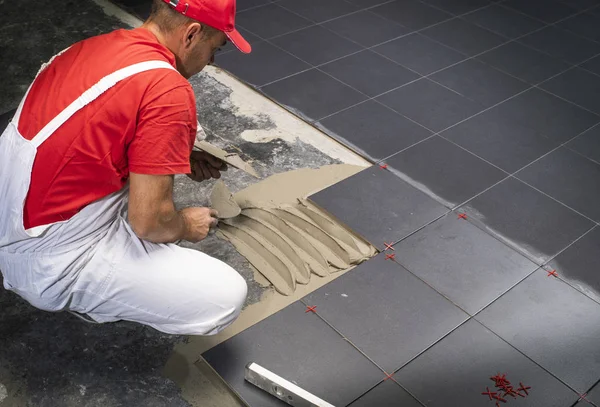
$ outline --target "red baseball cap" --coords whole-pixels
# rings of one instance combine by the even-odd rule
[[[252,49],[250,45],[235,28],[236,0],[162,0],[169,4],[173,9],[186,16],[197,21],[208,25],[225,33],[228,38],[241,52],[250,53]]]

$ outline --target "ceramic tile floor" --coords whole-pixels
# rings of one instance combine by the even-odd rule
[[[204,357],[250,406],[277,406],[282,404],[242,381],[244,364],[254,360],[337,406],[511,406],[600,406],[600,281],[598,270],[600,255],[600,0],[305,0],[259,1],[239,0],[238,24],[250,35],[257,54],[252,58],[224,48],[216,63],[373,162],[373,166],[311,197],[313,201],[381,249],[382,253],[277,314],[207,352]],[[498,390],[508,385],[489,378],[504,373],[516,392]]]

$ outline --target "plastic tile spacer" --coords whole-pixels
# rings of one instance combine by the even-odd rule
[[[528,394],[528,390],[532,388],[530,386],[526,386],[521,382],[519,382],[520,387],[517,390],[517,392],[523,391],[527,396]]]
[[[385,164],[381,164],[378,166],[382,169],[387,169],[388,167],[388,165],[384,163]]]
[[[464,213],[460,213],[459,212],[458,217],[457,219],[461,219],[466,220],[468,219],[466,214]]]
[[[486,392],[482,392],[481,394],[483,395],[487,395],[489,398],[489,400],[492,400],[497,393],[495,392],[490,391],[489,387],[486,387]]]
[[[393,254],[386,254],[385,260],[395,260],[395,253],[391,253]]]
[[[554,276],[552,277],[558,278],[558,274],[557,274],[556,270],[552,269],[554,270],[548,271],[547,270],[548,275],[547,273],[548,278],[550,276]]]
[[[384,242],[385,247],[384,251],[390,250],[395,251],[395,248],[393,247],[393,243],[388,243]]]
[[[306,313],[307,313],[311,312],[316,314],[316,311],[315,310],[317,306],[309,306],[305,307],[307,308],[305,312]]]

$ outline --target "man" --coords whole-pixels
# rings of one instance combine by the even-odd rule
[[[215,51],[229,39],[243,52],[250,52],[250,46],[234,28],[235,0],[154,0],[152,14],[143,27],[132,30],[120,30],[75,44],[42,67],[11,122],[0,138],[0,265],[6,288],[15,292],[38,308],[50,311],[68,310],[85,315],[96,322],[127,320],[146,324],[166,333],[207,335],[215,334],[233,322],[239,314],[247,293],[246,283],[236,271],[220,261],[198,251],[181,248],[173,243],[182,239],[194,242],[204,239],[216,221],[216,213],[208,208],[191,207],[176,212],[172,196],[174,174],[185,173],[197,181],[220,177],[223,163],[205,154],[191,152],[197,129],[195,97],[187,78],[199,72],[213,60]]]

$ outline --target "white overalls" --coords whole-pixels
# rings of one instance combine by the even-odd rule
[[[168,63],[161,61],[147,61],[127,67],[107,76],[93,86],[51,121],[30,141],[23,138],[18,131],[18,124],[27,93],[23,99],[14,117],[0,138],[0,270],[3,275],[5,288],[15,292],[36,307],[48,311],[70,310],[87,315],[97,322],[128,320],[148,325],[167,333],[205,335],[215,334],[233,322],[239,314],[246,296],[247,287],[243,278],[228,265],[199,251],[182,248],[173,244],[156,244],[141,240],[133,232],[126,220],[127,188],[90,204],[69,220],[25,230],[23,223],[24,204],[29,188],[32,169],[38,147],[75,113],[118,82],[138,73],[153,69],[174,69]]]

